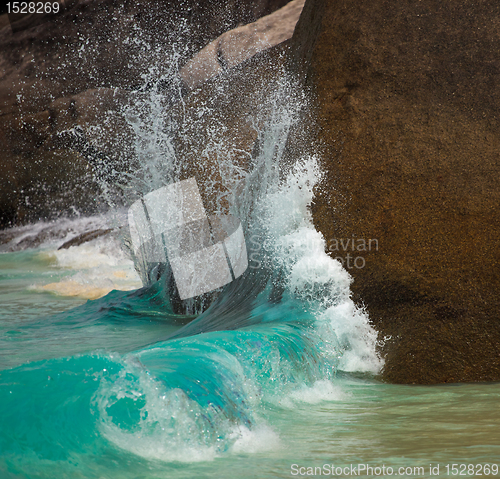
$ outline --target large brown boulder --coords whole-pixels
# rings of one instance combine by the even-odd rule
[[[500,48],[500,5],[496,0],[443,2],[439,0],[356,0],[307,0],[292,41],[295,63],[316,95],[317,123],[306,139],[320,150],[326,177],[318,192],[313,212],[315,223],[325,237],[332,256],[342,258],[354,279],[352,290],[355,300],[366,308],[385,343],[382,349],[386,359],[384,378],[396,383],[426,383],[500,380],[500,120]]]

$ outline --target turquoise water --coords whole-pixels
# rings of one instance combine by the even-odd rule
[[[228,285],[214,305],[198,318],[173,315],[160,283],[146,289],[111,292],[99,299],[85,301],[90,270],[102,278],[131,267],[131,262],[121,255],[113,262],[85,265],[81,259],[87,249],[94,248],[91,257],[115,249],[105,242],[71,248],[63,258],[51,244],[28,250],[0,253],[0,451],[0,478],[274,478],[318,474],[350,478],[352,467],[364,477],[381,477],[376,467],[392,467],[395,474],[401,466],[408,477],[430,477],[429,468],[439,465],[439,475],[447,478],[453,464],[482,465],[500,462],[500,410],[498,406],[500,384],[471,384],[424,387],[388,385],[376,380],[380,366],[370,329],[362,312],[357,311],[344,294],[344,272],[312,248],[308,237],[314,231],[301,225],[288,231],[287,252],[292,261],[281,270],[289,276],[278,298],[267,273],[249,271],[241,281]],[[45,284],[65,284],[69,281],[80,296],[71,296]],[[320,306],[312,300],[311,290],[316,290],[315,299],[324,296]],[[323,259],[311,268],[312,257]],[[298,268],[305,257],[305,268]]]
[[[377,379],[384,362],[377,354],[378,339],[366,313],[350,300],[350,275],[325,252],[325,238],[313,228],[310,207],[322,174],[314,155],[291,165],[282,161],[287,135],[302,105],[295,84],[285,79],[276,93],[261,100],[269,103],[255,108],[258,143],[246,170],[231,164],[232,154],[215,133],[205,150],[215,156],[226,193],[216,198],[216,207],[229,202],[229,212],[242,221],[249,257],[247,273],[223,288],[207,310],[198,316],[175,314],[162,281],[143,289],[127,250],[126,227],[120,233],[59,251],[59,246],[79,233],[125,225],[122,212],[112,210],[111,217],[70,220],[15,229],[0,250],[0,479],[32,479],[272,478],[323,475],[332,477],[405,475],[411,477],[459,475],[497,475],[500,461],[500,384],[481,384],[422,387],[387,385]],[[140,196],[179,179],[183,158],[176,158],[170,132],[163,130],[165,116],[161,99],[152,91],[150,101],[141,95],[138,114],[129,111],[139,169],[120,179],[129,205]],[[114,190],[103,187],[103,195],[110,199]],[[208,113],[203,105],[197,118]],[[214,133],[225,126],[213,125]]]

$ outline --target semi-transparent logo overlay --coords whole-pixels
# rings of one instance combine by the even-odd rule
[[[131,206],[128,213],[128,218],[133,250],[144,271],[151,270],[154,265],[163,264],[170,266],[180,298],[184,300],[212,291],[228,283],[242,275],[248,267],[247,251],[242,226],[238,219],[230,215],[207,216],[195,178],[190,178],[161,188],[146,195]]]

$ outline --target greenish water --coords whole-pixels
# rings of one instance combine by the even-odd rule
[[[499,476],[500,438],[499,384],[438,385],[433,387],[388,385],[376,380],[384,362],[377,356],[377,337],[366,314],[350,301],[350,274],[325,253],[325,239],[313,227],[310,211],[315,187],[320,187],[321,172],[314,154],[291,164],[284,154],[290,128],[308,128],[305,94],[288,72],[273,72],[278,78],[254,99],[241,92],[242,102],[255,106],[243,132],[252,124],[257,138],[251,154],[219,133],[228,131],[218,104],[224,94],[199,103],[188,114],[171,116],[166,105],[177,102],[185,108],[178,76],[179,57],[158,50],[158,64],[151,63],[143,88],[130,93],[130,104],[121,110],[130,128],[115,159],[122,173],[101,159],[91,165],[102,184],[103,201],[130,204],[152,191],[180,180],[186,169],[185,158],[176,154],[179,137],[188,145],[203,143],[190,167],[209,193],[212,211],[222,212],[226,204],[243,225],[250,265],[245,274],[225,287],[209,309],[197,317],[174,314],[164,285],[160,281],[143,290],[133,264],[122,251],[122,242],[106,236],[65,250],[57,248],[80,233],[127,225],[125,220],[98,218],[32,225],[0,236],[0,335],[0,479],[142,479],[338,477],[405,477]],[[93,147],[108,145],[109,127],[91,126],[92,138],[100,138]],[[82,48],[78,57],[93,62],[94,47]],[[144,53],[150,50],[149,37],[142,38]]]
[[[353,469],[360,477],[389,477],[388,471],[409,477],[427,477],[438,476],[498,475],[498,469],[484,469],[484,465],[500,463],[500,384],[473,384],[425,386],[403,386],[383,384],[375,379],[379,368],[366,318],[329,282],[328,286],[337,299],[321,311],[305,296],[285,290],[280,301],[271,301],[267,287],[250,299],[249,291],[238,297],[242,284],[229,288],[215,307],[196,319],[173,315],[158,284],[148,290],[114,291],[94,301],[45,289],[46,284],[73,282],[72,295],[80,286],[85,296],[91,274],[112,280],[117,270],[129,272],[129,283],[114,286],[130,289],[134,282],[131,262],[119,254],[114,261],[86,264],[80,259],[86,248],[94,248],[92,256],[115,250],[104,243],[72,248],[63,260],[51,245],[25,251],[0,253],[0,478],[269,478],[310,476],[351,477]],[[302,292],[331,265],[326,257],[304,280]],[[293,276],[299,256],[319,254],[300,247],[288,273]],[[245,314],[247,326],[241,325],[241,302],[252,307]],[[334,268],[330,272],[342,286],[343,272]],[[294,237],[297,242],[313,232],[306,229]],[[224,327],[213,327],[214,318],[224,318]],[[244,279],[259,283],[258,276]]]

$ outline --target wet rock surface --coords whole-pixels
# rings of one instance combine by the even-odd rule
[[[499,33],[500,5],[495,1],[442,3],[436,0],[390,2],[386,1],[307,0],[292,41],[294,68],[301,72],[315,95],[318,123],[300,140],[320,151],[326,176],[318,191],[313,211],[316,227],[323,233],[332,256],[342,259],[353,278],[352,291],[357,303],[365,306],[384,343],[382,349],[386,362],[383,378],[394,383],[429,383],[500,380],[500,267],[500,155],[499,91],[500,69]]]
[[[123,119],[121,107],[131,101],[137,101],[141,92],[156,89],[164,93],[166,106],[173,103],[181,87],[180,80],[171,74],[204,46],[227,30],[251,22],[284,6],[289,0],[264,0],[256,2],[217,1],[195,2],[126,1],[102,0],[94,1],[78,0],[65,2],[66,8],[56,15],[41,15],[23,18],[10,24],[6,15],[0,16],[0,146],[2,153],[0,165],[0,227],[72,214],[92,214],[107,208],[100,198],[100,179],[102,165],[125,169],[131,160],[130,133]],[[87,140],[95,147],[91,156],[62,139],[60,133],[78,126],[84,128]]]
[[[267,15],[252,23],[235,28],[225,33],[201,50],[181,68],[180,75],[184,84],[189,90],[200,86],[209,79],[229,69],[242,63],[258,53],[288,40],[292,37],[297,22],[303,7],[305,0],[293,0],[287,5],[271,14]]]

